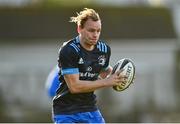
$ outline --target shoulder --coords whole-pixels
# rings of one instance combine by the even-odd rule
[[[80,50],[79,46],[75,39],[71,39],[71,40],[64,42],[60,49],[59,48],[59,53],[63,53],[67,54],[68,53],[73,53],[71,52],[76,53],[78,53]]]
[[[104,41],[103,40],[99,40],[97,44],[97,47],[99,51],[107,53],[108,52],[111,50],[109,45]]]

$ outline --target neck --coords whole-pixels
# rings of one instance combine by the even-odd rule
[[[93,50],[95,46],[87,43],[83,38],[79,36],[80,43],[82,47],[88,51],[92,51]]]

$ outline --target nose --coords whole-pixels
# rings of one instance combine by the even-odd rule
[[[98,37],[99,36],[99,32],[95,31],[93,34],[94,37]]]

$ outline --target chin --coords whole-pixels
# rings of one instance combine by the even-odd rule
[[[97,43],[98,42],[95,42],[91,43],[91,45],[96,45]]]
[[[97,44],[97,40],[94,40],[90,42],[94,45]]]

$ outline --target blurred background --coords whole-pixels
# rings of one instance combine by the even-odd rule
[[[110,88],[102,89],[96,92],[98,99],[98,104],[105,118],[106,122],[138,122],[142,123],[175,122],[180,122],[180,49],[180,43],[179,39],[180,33],[180,0],[88,0],[0,0],[0,122],[51,122],[51,99],[48,95],[45,89],[45,82],[48,75],[51,70],[57,63],[58,50],[63,41],[69,40],[77,35],[76,29],[76,25],[69,23],[70,16],[75,16],[77,12],[81,11],[84,7],[93,8],[99,13],[102,20],[102,30],[101,39],[106,40],[112,49],[111,65],[114,65],[117,60],[123,58],[131,58],[134,62],[136,66],[136,78],[134,84],[126,90],[122,92],[117,92]]]

